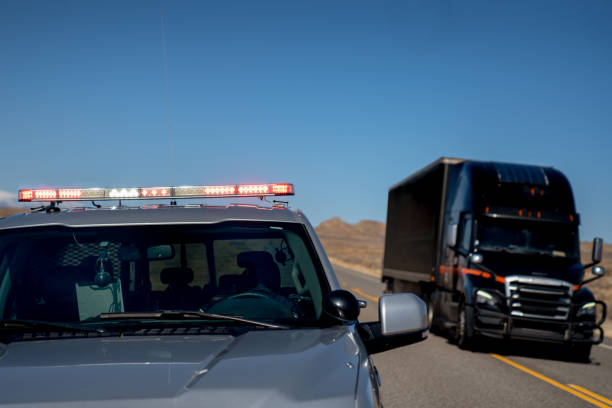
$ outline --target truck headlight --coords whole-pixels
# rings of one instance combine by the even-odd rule
[[[594,319],[596,312],[596,303],[594,302],[588,302],[581,306],[576,313],[576,317],[593,317]]]
[[[499,310],[499,301],[498,297],[484,290],[476,290],[476,297],[475,301],[478,306],[483,307],[487,309]]]

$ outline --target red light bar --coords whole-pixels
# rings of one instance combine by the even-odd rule
[[[166,187],[160,187],[156,188],[144,188],[140,189],[140,194],[142,198],[166,197],[170,196],[171,190],[170,188]]]
[[[163,187],[141,188],[97,188],[85,189],[67,188],[23,189],[19,191],[18,198],[20,202],[82,201],[99,200],[123,200],[128,199],[135,200],[169,198],[205,198],[283,196],[294,195],[294,188],[292,184],[286,183],[277,183],[273,184],[258,184],[203,186]]]

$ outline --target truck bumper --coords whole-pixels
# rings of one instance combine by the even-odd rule
[[[565,321],[531,318],[514,316],[481,308],[474,304],[474,331],[481,335],[497,338],[516,339],[557,343],[583,343],[600,344],[604,338],[604,333],[601,326],[606,316],[606,308],[604,302],[596,302],[603,305],[603,315],[600,321],[575,321],[571,319]]]

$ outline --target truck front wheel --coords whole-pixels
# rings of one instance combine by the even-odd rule
[[[474,340],[473,318],[474,314],[473,308],[463,302],[460,305],[458,312],[455,334],[455,343],[462,349],[469,349],[473,346]]]

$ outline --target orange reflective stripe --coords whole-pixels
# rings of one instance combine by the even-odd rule
[[[440,265],[439,270],[440,273],[450,273],[455,274],[459,273],[465,275],[472,275],[482,277],[486,279],[494,277],[488,272],[475,269],[467,268],[462,268],[452,267],[445,265]],[[505,283],[505,277],[496,276],[495,280],[500,283]]]
[[[489,272],[468,268],[459,268],[459,272],[463,274],[468,274],[476,276],[479,276],[487,279],[492,278],[492,276]],[[505,283],[505,278],[503,277],[497,276],[496,275],[495,280],[500,283]]]
[[[453,273],[455,268],[453,267],[448,266],[444,265],[440,265],[439,269],[440,273]]]
[[[466,268],[459,268],[459,273],[463,274],[467,274],[471,275],[484,277],[486,278],[490,278],[491,276],[489,273],[474,269]]]

